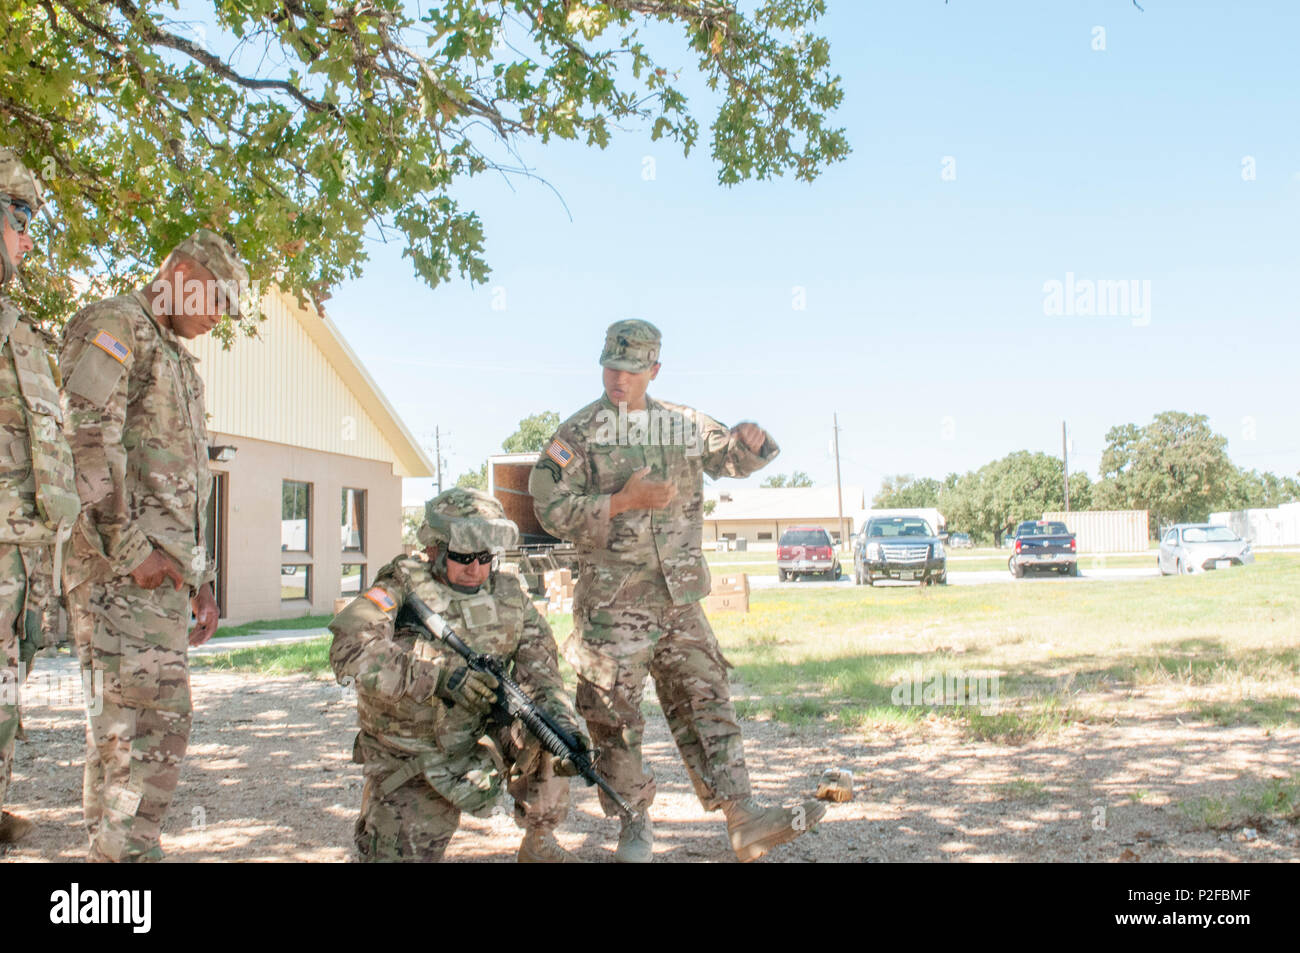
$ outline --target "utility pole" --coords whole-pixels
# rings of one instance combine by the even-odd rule
[[[443,489],[442,478],[442,458],[440,448],[440,428],[435,425],[435,450],[437,490],[440,495]]]
[[[842,552],[847,536],[844,530],[844,524],[840,467],[840,460],[838,440],[838,417],[836,412],[833,416],[833,446],[834,450],[837,491],[838,516],[840,535],[840,548]]]
[[[1068,458],[1068,445],[1066,429],[1066,423],[1063,419],[1062,426],[1063,473],[1064,481],[1064,491],[1065,511],[1070,512],[1069,481]]]

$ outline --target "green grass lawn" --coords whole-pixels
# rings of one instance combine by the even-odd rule
[[[1018,743],[1079,723],[1107,723],[1115,717],[1107,698],[1145,692],[1186,718],[1221,725],[1300,725],[1300,555],[1262,554],[1255,566],[1199,576],[1087,582],[1044,577],[976,587],[915,587],[761,590],[752,594],[749,614],[717,613],[710,618],[727,658],[735,665],[737,707],[743,716],[870,733],[920,729],[936,721],[955,727],[970,739]],[[328,638],[288,646],[248,649],[195,659],[196,664],[264,673],[328,673]],[[918,695],[897,705],[894,690],[906,679],[933,685],[937,676],[970,684],[997,676],[997,703],[956,705]],[[570,615],[549,618],[556,640],[562,643],[573,629]]]
[[[743,687],[737,702],[744,714],[799,724],[824,723],[868,731],[904,727],[935,717],[951,720],[972,737],[1016,742],[1101,716],[1081,704],[1080,696],[1127,686],[1170,685],[1213,689],[1227,698],[1209,702],[1188,692],[1187,715],[1224,724],[1300,724],[1300,639],[1300,557],[1269,554],[1250,568],[1201,576],[1079,583],[1068,579],[1031,579],[979,587],[765,590],[752,594],[750,614],[715,614],[712,623]],[[915,676],[918,665],[922,681],[941,676],[999,677],[999,706],[894,705],[891,695],[902,679]]]
[[[192,667],[223,671],[240,671],[268,675],[283,675],[299,673],[319,676],[330,673],[328,656],[331,638],[326,635],[318,638],[287,644],[235,649],[228,652],[215,653],[193,656],[190,661]]]
[[[309,615],[296,618],[254,621],[236,626],[223,626],[218,628],[213,637],[220,638],[251,635],[257,632],[322,628],[326,627],[332,619],[333,615]]]

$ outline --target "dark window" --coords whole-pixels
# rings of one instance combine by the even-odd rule
[[[783,534],[778,545],[785,546],[831,546],[830,536],[824,530],[791,530]]]
[[[311,484],[285,480],[282,485],[282,551],[297,552],[309,552],[311,547],[310,526],[310,498]]]
[[[758,541],[771,541],[773,538],[773,534],[770,532],[758,532],[757,537]]]
[[[281,600],[286,601],[310,599],[311,588],[310,584],[311,566],[300,564],[286,564],[281,566]]]
[[[899,517],[874,519],[868,523],[867,535],[874,538],[903,536],[910,537],[929,537],[934,535],[927,522],[919,518]]]
[[[1031,522],[1027,521],[1021,523],[1017,530],[1017,536],[1037,536],[1068,535],[1069,531],[1063,522],[1053,522],[1041,521]]]
[[[366,584],[365,579],[365,564],[342,564],[340,596],[358,596]]]
[[[365,515],[366,491],[357,489],[344,488],[342,492],[342,550],[365,552]]]

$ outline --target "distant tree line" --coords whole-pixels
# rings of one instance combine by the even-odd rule
[[[502,446],[503,451],[508,453],[539,452],[558,428],[561,422],[559,415],[553,411],[544,411],[522,419],[517,430],[503,441]],[[487,463],[485,460],[477,471],[468,471],[457,478],[456,486],[486,491],[488,483],[487,478]]]
[[[789,475],[783,473],[775,474],[764,479],[759,485],[763,488],[803,488],[812,487],[814,483],[811,477],[803,471],[796,470]]]
[[[1149,510],[1152,534],[1165,524],[1205,520],[1211,512],[1275,506],[1300,499],[1300,479],[1235,467],[1226,454],[1227,439],[1210,428],[1207,416],[1170,411],[1158,414],[1145,427],[1129,423],[1110,429],[1101,459],[1099,478],[1095,484],[1083,471],[1069,474],[1070,510]],[[1018,451],[964,474],[950,473],[942,480],[905,474],[886,477],[871,504],[877,508],[937,508],[945,515],[949,529],[967,532],[980,541],[992,542],[1013,529],[1020,520],[1040,518],[1044,511],[1065,509],[1063,465],[1060,458],[1039,452]]]

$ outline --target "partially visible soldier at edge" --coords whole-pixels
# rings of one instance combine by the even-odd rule
[[[574,595],[574,630],[564,654],[578,672],[576,703],[601,754],[600,771],[639,814],[623,822],[615,857],[620,862],[651,862],[654,831],[648,811],[656,792],[653,770],[643,765],[641,701],[646,675],[652,676],[663,711],[703,808],[724,813],[733,850],[741,861],[751,861],[805,832],[823,816],[826,807],[815,799],[791,808],[763,807],[752,798],[740,729],[731,699],[725,661],[699,602],[710,592],[710,575],[702,553],[702,475],[745,477],[771,462],[780,448],[756,423],[742,423],[730,429],[693,409],[650,399],[645,392],[660,370],[660,331],[647,321],[627,320],[609,327],[602,355],[604,395],[562,423],[532,472],[529,487],[539,521],[554,536],[574,542],[579,551],[579,573]],[[616,813],[604,794],[600,795],[607,816]]]
[[[20,727],[19,695],[22,681],[41,643],[41,617],[57,587],[59,560],[80,508],[74,481],[72,456],[62,432],[57,377],[52,360],[53,342],[0,293],[0,807],[4,802],[11,777],[16,737]],[[43,204],[35,178],[11,148],[0,148],[0,288],[16,279],[18,266],[33,246],[29,233],[33,217]],[[32,822],[6,811],[0,814],[0,850],[28,834]]]
[[[211,332],[224,313],[239,314],[239,290],[248,286],[248,273],[229,243],[214,232],[201,229],[169,253],[153,280],[135,292],[95,303],[79,311],[66,325],[61,362],[65,382],[66,432],[76,461],[78,489],[83,505],[65,571],[70,628],[76,643],[84,683],[100,693],[89,707],[83,801],[91,862],[160,861],[160,831],[176,788],[193,721],[186,642],[191,609],[197,619],[187,645],[199,646],[213,635],[219,618],[206,546],[206,508],[211,491],[203,386],[194,359],[180,342]]]
[[[497,678],[469,670],[459,656],[435,642],[404,602],[411,592],[443,616],[473,650],[498,657],[527,694],[589,749],[559,675],[556,646],[549,627],[514,574],[493,571],[494,558],[517,542],[518,530],[495,499],[476,490],[453,488],[428,501],[418,535],[425,554],[395,559],[378,572],[373,586],[347,606],[329,625],[334,637],[329,658],[339,683],[356,687],[360,726],[352,758],[364,766],[364,786],[354,842],[362,862],[439,862],[458,827],[462,810],[481,815],[496,805],[503,779],[515,801],[515,821],[526,832],[517,855],[518,862],[553,863],[579,862],[554,838],[554,830],[567,816],[571,762],[554,760],[520,725],[489,725],[488,718],[498,685]]]

